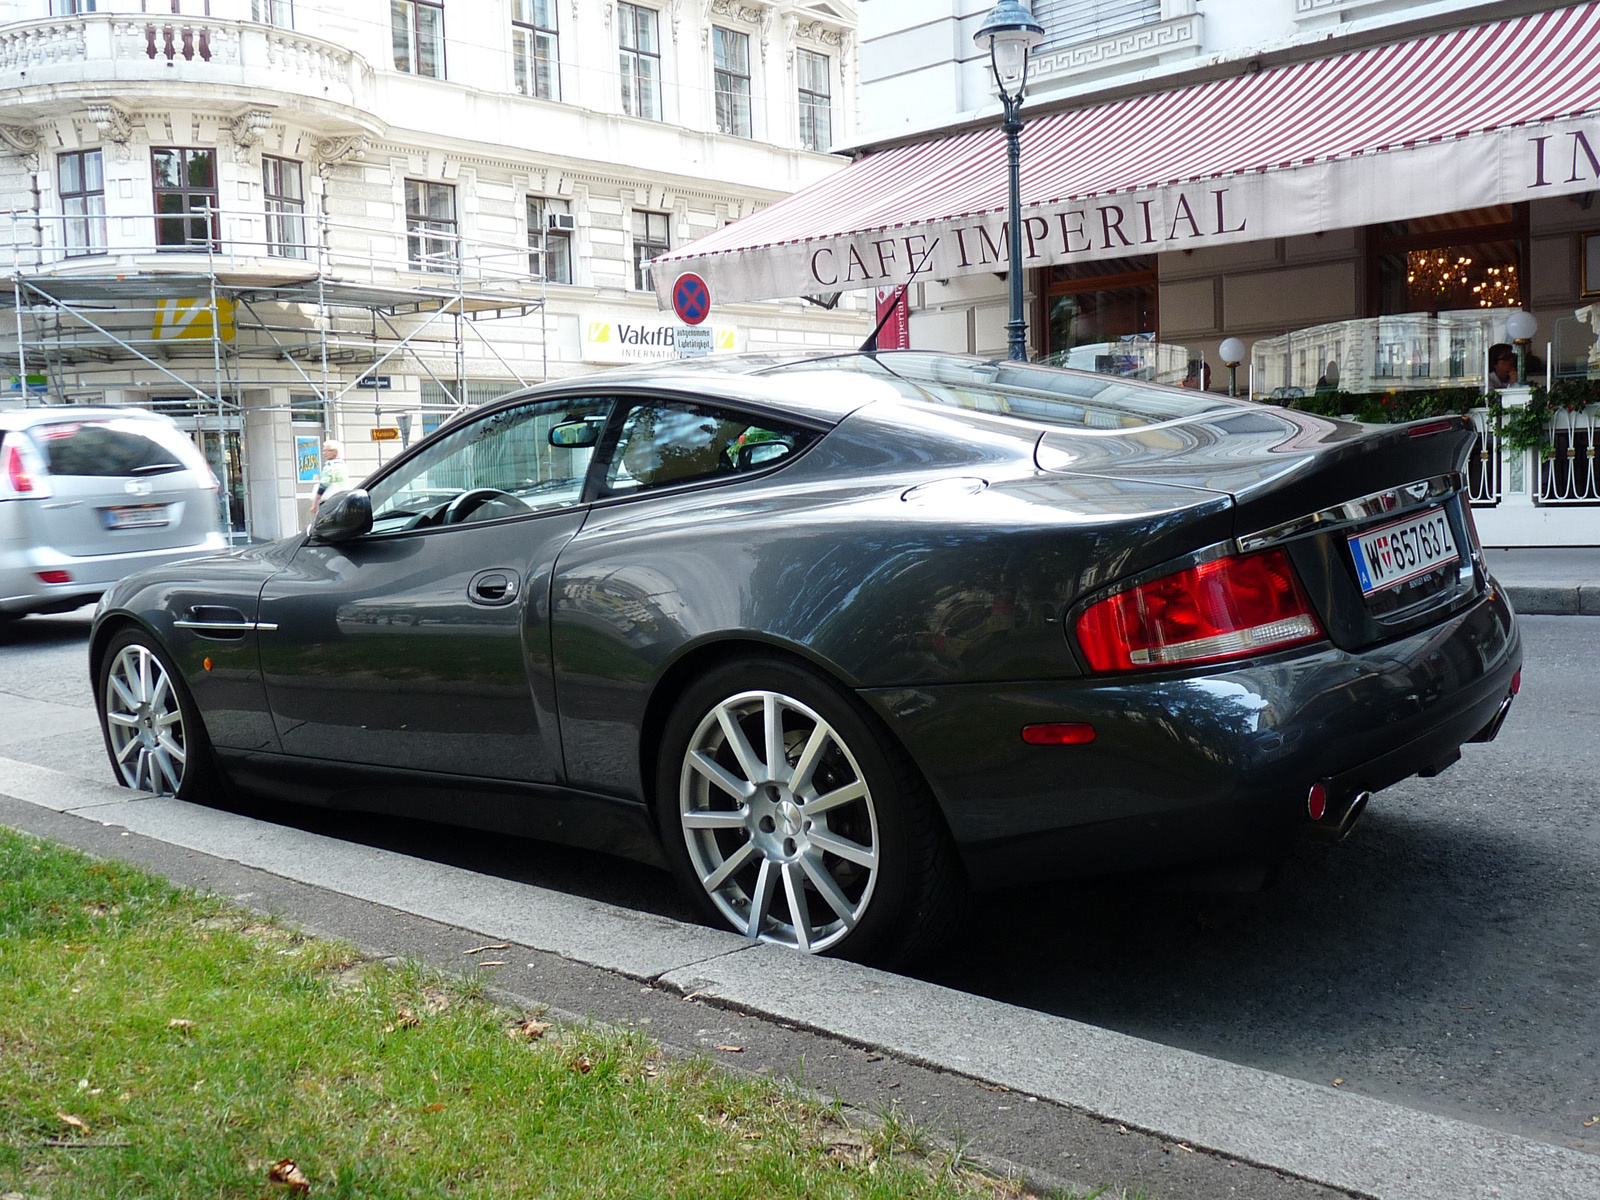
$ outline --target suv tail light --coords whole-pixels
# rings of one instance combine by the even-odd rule
[[[23,458],[19,444],[13,440],[4,447],[4,460],[5,478],[10,490],[17,494],[30,494],[36,491],[36,482]]]
[[[1178,664],[1217,662],[1257,654],[1320,638],[1323,633],[1294,571],[1282,549],[1211,561],[1137,586],[1092,605],[1077,620],[1076,635],[1090,667],[1096,671],[1134,670]]]

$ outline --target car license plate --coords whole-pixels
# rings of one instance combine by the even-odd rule
[[[146,504],[142,505],[114,506],[102,510],[107,528],[120,529],[162,527],[168,524],[167,504]]]
[[[1443,509],[1432,507],[1419,515],[1348,538],[1361,588],[1364,595],[1411,580],[1449,563],[1459,562],[1459,554],[1454,543],[1449,521]]]

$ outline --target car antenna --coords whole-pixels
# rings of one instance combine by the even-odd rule
[[[872,332],[859,348],[861,353],[878,353],[878,337],[883,328],[898,306],[905,303],[908,284],[901,284],[898,289],[894,299],[883,312]]]

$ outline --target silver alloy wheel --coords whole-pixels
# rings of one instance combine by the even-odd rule
[[[724,919],[747,936],[812,952],[824,951],[845,938],[861,922],[871,900],[880,862],[877,816],[870,788],[853,754],[840,735],[815,711],[794,698],[773,691],[747,691],[727,698],[708,711],[690,739],[680,774],[679,805],[682,828],[695,874]]]
[[[126,645],[117,653],[106,676],[105,693],[102,700],[115,763],[126,787],[175,796],[183,780],[187,748],[182,712],[174,686],[160,660],[145,646],[136,642]]]

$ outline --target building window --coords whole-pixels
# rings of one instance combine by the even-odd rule
[[[64,247],[68,255],[83,255],[103,252],[106,244],[105,206],[102,152],[97,149],[60,154],[58,161],[58,186],[64,222]]]
[[[804,148],[820,152],[827,152],[831,146],[831,66],[829,57],[804,49],[798,49],[796,56],[800,143]]]
[[[390,0],[394,65],[397,70],[440,79],[445,78],[445,55],[443,5],[437,0]]]
[[[416,269],[452,271],[457,260],[457,228],[454,187],[450,185],[409,179],[405,181],[409,265]]]
[[[307,258],[301,164],[295,161],[262,155],[263,194],[266,217],[267,253],[275,257]]]
[[[556,0],[513,0],[513,23],[512,28],[515,82],[517,90],[525,95],[551,100],[559,99],[558,53]]]
[[[96,0],[51,0],[50,7],[50,16],[66,16],[93,13],[96,11]]]
[[[1113,365],[1092,360],[1119,355],[1118,344],[1137,338],[1153,338],[1157,331],[1157,286],[1155,260],[1149,257],[1095,261],[1047,268],[1043,278],[1045,353],[1069,363],[1069,352],[1082,346],[1087,349],[1070,358],[1070,365],[1100,370]]]
[[[529,258],[529,272],[551,283],[571,284],[571,235],[573,224],[569,201],[529,196],[527,203]]]
[[[220,225],[215,153],[213,149],[157,148],[152,150],[152,161],[158,250],[221,251]],[[181,216],[171,214],[202,214]]]
[[[717,129],[721,133],[747,138],[751,136],[751,85],[749,61],[749,39],[747,34],[713,27],[715,108]]]
[[[651,259],[667,252],[670,248],[668,226],[669,214],[635,210],[632,215],[633,246],[636,265],[636,289],[643,291],[653,290],[648,265]]]
[[[660,120],[660,51],[657,31],[658,15],[654,10],[624,2],[618,4],[618,24],[622,106],[625,115]]]
[[[1077,44],[1160,21],[1162,17],[1162,0],[1035,0],[1032,9],[1035,18],[1046,31],[1039,50]]]
[[[293,9],[293,0],[252,0],[252,16],[255,21],[289,29],[294,28]]]
[[[1515,307],[1522,306],[1524,291],[1522,279],[1528,224],[1527,205],[1505,205],[1389,223],[1370,230],[1372,315]]]

